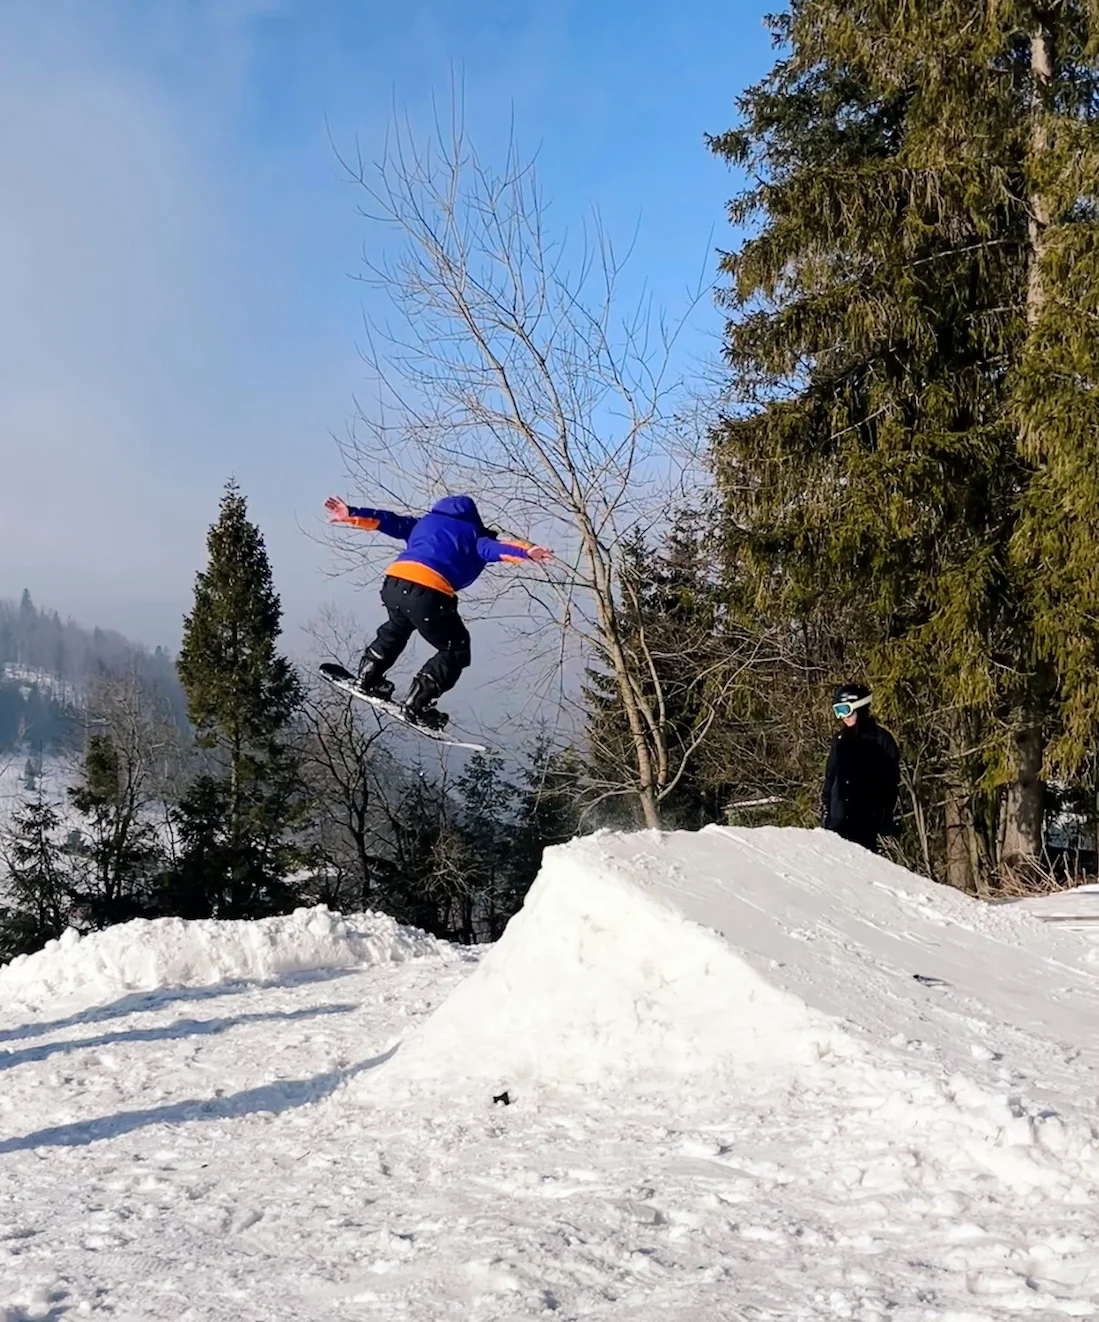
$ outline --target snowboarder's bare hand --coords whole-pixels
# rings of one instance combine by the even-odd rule
[[[540,546],[531,547],[527,552],[529,559],[537,563],[543,563],[553,559],[553,553],[547,548]]]
[[[329,521],[335,523],[348,521],[350,514],[349,506],[340,498],[334,496],[328,498],[325,503],[325,508],[329,511],[330,517]]]

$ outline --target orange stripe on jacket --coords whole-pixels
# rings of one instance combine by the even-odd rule
[[[526,551],[533,549],[534,543],[523,541],[516,538],[497,538],[501,545],[510,546]],[[530,557],[523,555],[509,555],[505,553],[500,553],[500,560],[507,563],[526,563]]]
[[[375,518],[364,517],[360,516],[348,516],[343,522],[365,531],[373,531],[379,528],[379,520]]]
[[[441,574],[427,566],[408,560],[397,560],[386,570],[387,575],[396,577],[428,587],[452,596],[457,596],[455,589]]]

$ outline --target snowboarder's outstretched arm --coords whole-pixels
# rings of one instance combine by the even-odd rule
[[[350,507],[339,497],[329,497],[324,506],[330,513],[330,522],[347,524],[365,531],[378,531],[395,539],[407,541],[418,519],[412,516],[397,514],[391,511],[364,507]]]
[[[502,540],[496,537],[483,536],[478,539],[477,548],[482,559],[487,563],[505,562],[510,563],[520,563],[528,560],[537,563],[545,562],[552,558],[552,554],[547,548],[516,540]]]

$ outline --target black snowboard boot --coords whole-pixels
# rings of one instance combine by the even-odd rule
[[[385,673],[380,659],[369,647],[363,657],[355,685],[365,693],[383,700],[392,700],[394,689],[393,682],[385,678]]]
[[[435,703],[440,692],[433,680],[421,673],[416,676],[408,697],[403,705],[405,713],[412,722],[432,730],[441,731],[447,723],[449,717],[437,709]]]

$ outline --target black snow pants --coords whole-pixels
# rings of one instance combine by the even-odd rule
[[[421,666],[420,672],[440,695],[452,688],[471,661],[470,635],[459,614],[457,598],[444,592],[388,574],[383,581],[381,599],[388,616],[367,650],[379,660],[379,668],[383,671],[395,664],[415,631],[438,651]]]

